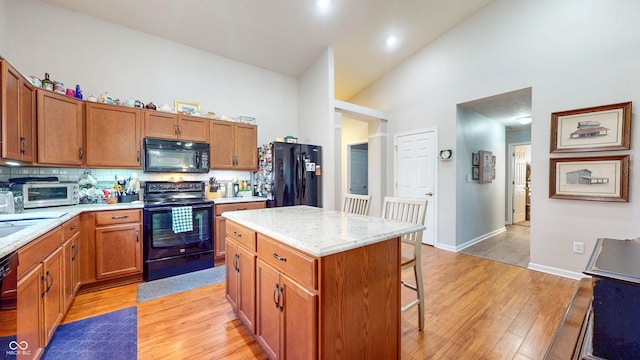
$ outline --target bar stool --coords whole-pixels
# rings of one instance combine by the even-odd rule
[[[344,195],[343,207],[342,210],[344,212],[357,214],[364,215],[368,215],[370,206],[371,199],[371,195],[364,195],[350,194],[348,193]]]
[[[402,251],[401,262],[401,270],[413,268],[415,277],[415,284],[411,284],[401,280],[403,285],[417,293],[417,298],[408,304],[400,308],[403,313],[413,306],[418,305],[419,327],[420,332],[424,329],[424,295],[422,275],[421,256],[422,239],[423,229],[415,232],[403,235],[400,241],[412,245],[411,252]],[[411,199],[391,197],[385,197],[382,212],[382,217],[386,219],[423,225],[426,215],[427,199]]]

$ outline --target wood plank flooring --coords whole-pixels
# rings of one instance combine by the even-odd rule
[[[417,328],[417,307],[402,315],[402,359],[538,359],[542,358],[577,287],[576,281],[463,254],[458,254],[425,246],[423,250],[423,270],[425,286],[425,330],[421,333]],[[97,292],[78,295],[64,320],[65,323],[134,305],[138,306],[138,359],[266,359],[260,348],[234,315],[224,296],[224,282],[142,303],[136,303],[137,284],[133,284]],[[408,290],[401,295],[408,302],[413,294]],[[408,280],[412,279],[412,271],[402,274]]]

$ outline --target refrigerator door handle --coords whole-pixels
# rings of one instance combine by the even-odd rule
[[[296,198],[300,198],[300,164],[299,159],[296,159],[295,168],[295,179],[294,177],[296,193]]]

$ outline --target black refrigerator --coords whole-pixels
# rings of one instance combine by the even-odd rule
[[[322,155],[321,146],[303,144],[279,142],[274,142],[259,149],[259,172],[255,175],[261,195],[268,197],[267,205],[271,207],[302,205],[322,207]]]

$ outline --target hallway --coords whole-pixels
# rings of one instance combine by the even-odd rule
[[[491,237],[481,242],[461,251],[461,253],[522,267],[528,267],[530,259],[530,227],[528,226],[529,220],[515,225],[506,225],[506,231]]]

